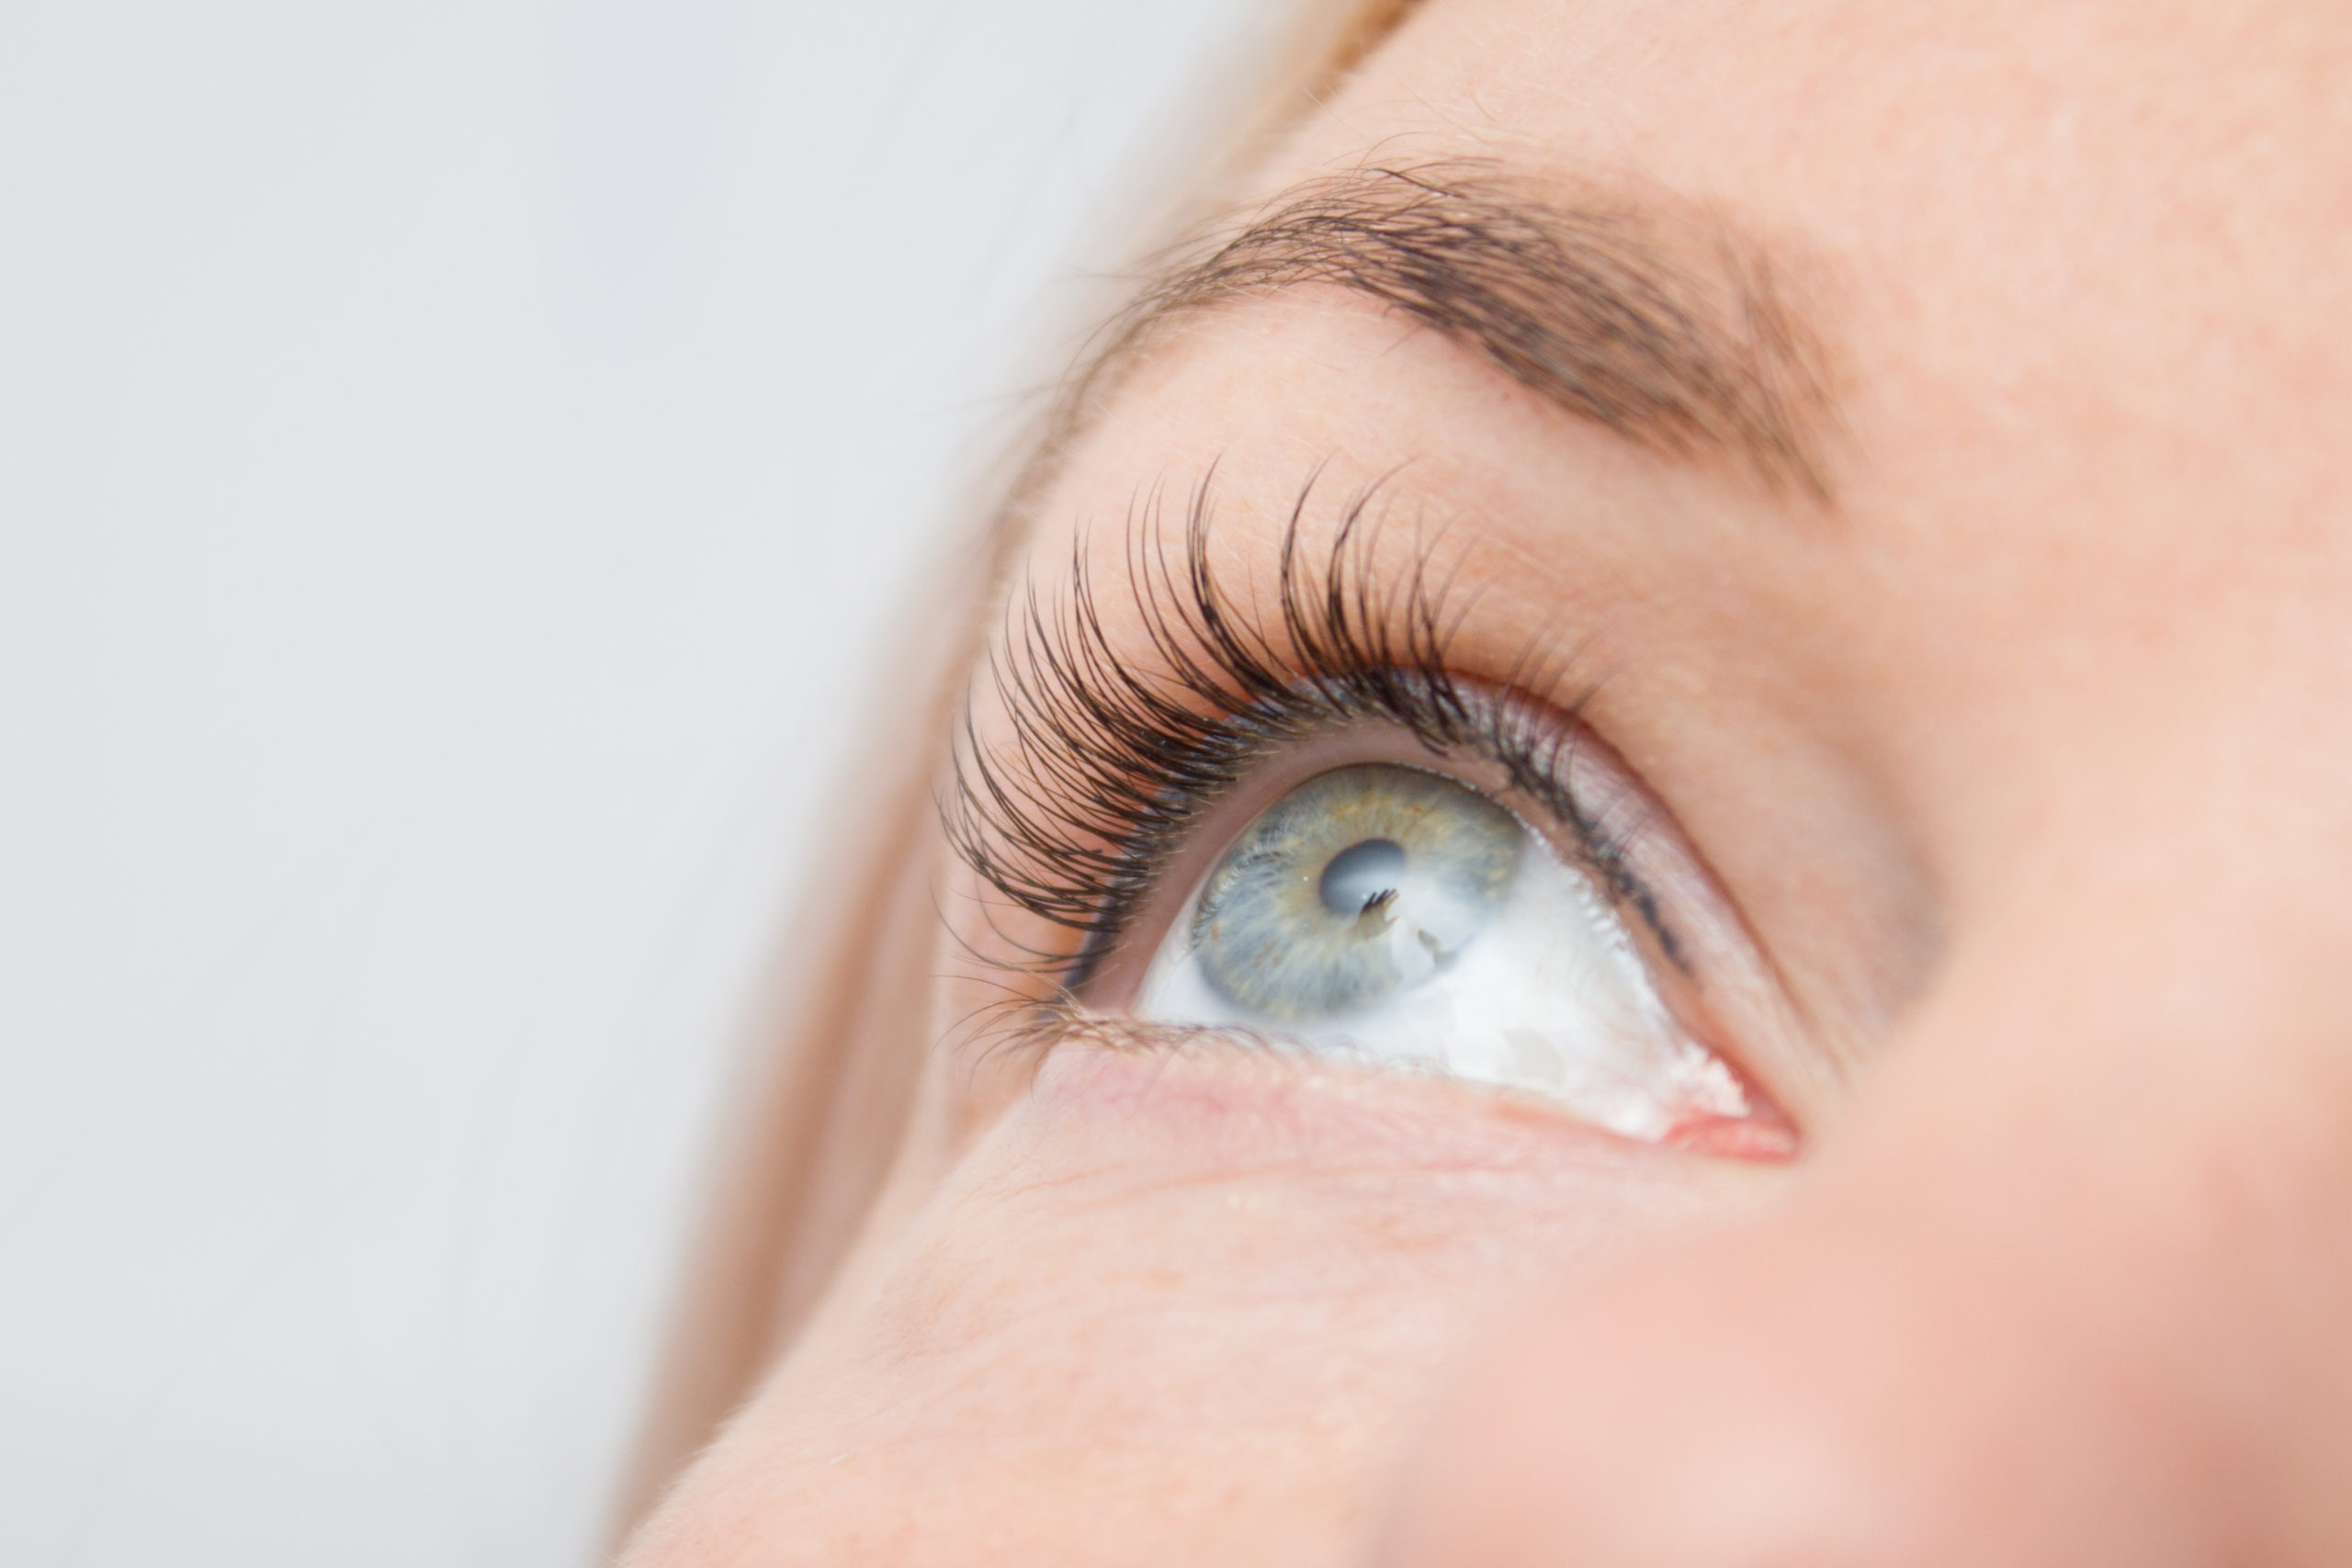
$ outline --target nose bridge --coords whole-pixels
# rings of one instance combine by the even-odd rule
[[[2112,1204],[2163,1184],[2156,1178],[2223,1168],[2288,1172],[2340,1165],[2352,1142],[2352,772],[2187,715],[2172,734],[2082,770],[2029,832],[1996,849],[1969,903],[1954,911],[1939,975],[1896,1034],[1881,1047],[1861,1088],[1853,1156],[1878,1159],[1872,1141],[1893,1138],[1913,1152],[1956,1142],[1948,1157],[1962,1165],[1996,1144],[2052,1182],[2130,1180],[2096,1199]]]
[[[1602,1284],[1577,1287],[1485,1363],[1429,1445],[1399,1540],[1481,1542],[1452,1564],[1674,1563],[1678,1568],[2129,1564],[2340,1564],[2352,1558],[2352,962],[2324,877],[2254,875],[2243,858],[2271,827],[2181,818],[2155,790],[2115,798],[2099,843],[2084,828],[1956,931],[1939,980],[1857,1084],[1857,1109],[1809,1157],[1785,1206],[1739,1232],[1691,1238]]]
[[[2293,1116],[2343,1111],[2344,1067],[2352,1052],[2352,708],[2296,721],[2313,705],[2301,679],[2258,689],[2236,680],[2199,689],[2153,680],[2096,714],[2063,701],[2014,746],[1984,761],[1974,795],[2003,803],[1941,845],[1944,942],[1936,974],[1895,1037],[1878,1050],[1861,1125],[1889,1121],[1902,1083],[1927,1072],[1945,1123],[1953,1106],[1983,1100],[1982,1126],[2031,1125],[2038,1117],[2128,1129],[2154,1115],[2174,1138],[2219,1134],[2224,1115]]]
[[[2034,905],[2123,896],[2130,915],[2194,915],[2222,884],[2254,884],[2266,900],[2334,902],[2331,917],[2352,932],[2352,880],[2335,872],[2352,861],[2352,624],[2342,612],[2352,592],[2352,513],[2340,524],[2295,531],[2283,522],[2116,529],[2139,547],[2086,548],[2032,581],[1957,586],[1939,615],[1917,617],[1913,660],[1874,692],[1873,724],[1905,736],[1891,773],[1948,921],[1990,927],[1986,899],[2011,899],[2000,916],[2033,915]],[[1963,635],[1958,628],[1994,628],[2007,635]],[[2094,510],[2088,518],[2120,525],[2109,511]]]
[[[2088,824],[1953,944],[1942,979],[1859,1088],[1865,1104],[1808,1173],[1792,1208],[1717,1258],[1685,1259],[1698,1274],[1724,1267],[1740,1282],[1712,1293],[1720,1314],[1690,1330],[1728,1359],[1723,1405],[1700,1393],[1690,1420],[1747,1431],[1767,1450],[1781,1432],[1815,1492],[1880,1532],[1858,1562],[2352,1562],[2352,1512],[2311,1498],[2352,1496],[2352,931],[2335,881],[2284,856],[2314,841],[2309,823],[2182,812],[2174,795],[2117,791],[2096,833]],[[1839,1562],[1825,1504],[1792,1517],[1801,1562]]]
[[[1826,1150],[1792,1211],[1740,1246],[1760,1313],[1726,1337],[1807,1373],[1763,1382],[1804,1445],[1897,1505],[1879,1562],[2352,1562],[2352,1519],[2310,1500],[2352,1494],[2352,1071],[2342,996],[2346,952],[2312,910],[2261,898],[2253,881],[2217,874],[2173,899],[2134,907],[2088,867],[2070,896],[2046,887],[2038,908],[1995,923],[1996,936],[1957,949],[1945,982],[1863,1089],[1871,1102],[1840,1145]]]

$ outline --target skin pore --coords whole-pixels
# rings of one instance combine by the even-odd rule
[[[2342,1564],[2352,1549],[2352,17],[2318,4],[1427,1],[1264,165],[1226,234],[1339,198],[1355,238],[1174,295],[1118,355],[1023,516],[962,744],[1033,818],[1071,782],[1018,738],[1022,605],[1095,607],[1102,647],[1148,680],[1170,677],[1140,561],[1203,561],[1237,607],[1281,603],[1284,541],[1325,562],[1360,500],[1359,582],[1442,581],[1443,665],[1481,690],[1521,687],[1639,800],[1660,928],[1645,956],[1693,1032],[1794,1131],[1793,1159],[1620,1137],[1538,1098],[1125,1018],[1137,972],[1240,811],[1201,817],[1193,859],[1147,888],[1078,1026],[1036,1025],[1081,937],[988,883],[935,827],[895,840],[918,951],[872,987],[925,1017],[890,1179],[804,1327],[635,1539],[628,1563],[1521,1565]],[[1400,175],[1588,267],[1428,285],[1381,236]],[[1433,756],[1367,723],[1322,761]],[[1482,337],[1514,300],[1572,331]],[[1281,746],[1237,790],[1289,788]],[[1442,763],[1488,789],[1474,747]]]

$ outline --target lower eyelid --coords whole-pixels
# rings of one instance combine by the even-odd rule
[[[1272,1036],[1229,1027],[1182,1025],[1054,1009],[1023,1028],[1020,1048],[1033,1054],[1032,1093],[1056,1116],[1138,1112],[1161,1134],[1183,1137],[1189,1117],[1230,1128],[1237,1114],[1250,1131],[1271,1130],[1294,1148],[1321,1147],[1351,1168],[1384,1150],[1396,1166],[1452,1168],[1556,1157],[1635,1167],[1658,1159],[1755,1165],[1785,1163],[1802,1151],[1796,1131],[1774,1108],[1745,1122],[1692,1122],[1657,1140],[1628,1139],[1571,1115],[1541,1097],[1442,1075],[1331,1059]]]

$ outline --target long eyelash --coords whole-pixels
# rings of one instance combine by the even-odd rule
[[[1010,904],[1081,938],[1076,958],[1020,948],[1074,992],[1126,931],[1145,897],[1201,813],[1276,747],[1350,721],[1387,720],[1437,752],[1472,747],[1506,767],[1514,785],[1545,805],[1577,835],[1590,870],[1659,933],[1653,899],[1626,868],[1627,825],[1602,823],[1567,795],[1565,748],[1573,744],[1573,727],[1531,723],[1526,708],[1473,694],[1453,678],[1445,655],[1463,610],[1451,576],[1437,574],[1430,541],[1417,539],[1408,570],[1385,582],[1373,569],[1379,530],[1376,484],[1348,502],[1326,548],[1310,552],[1302,538],[1317,479],[1302,487],[1283,531],[1273,611],[1231,593],[1211,563],[1214,471],[1191,492],[1173,558],[1157,491],[1129,519],[1124,576],[1150,658],[1124,654],[1109,631],[1083,537],[1073,543],[1069,591],[1048,603],[1033,581],[1018,595],[978,673],[1005,724],[1001,739],[982,743],[973,702],[967,701],[941,816],[950,846]],[[1505,685],[1540,693],[1558,684],[1566,663],[1546,655],[1538,637]]]

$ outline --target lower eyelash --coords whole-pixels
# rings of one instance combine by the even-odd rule
[[[1149,669],[1122,652],[1107,630],[1082,536],[1073,544],[1070,589],[1050,604],[1031,585],[1015,602],[979,672],[1006,723],[1002,737],[985,744],[967,700],[941,813],[947,841],[1011,905],[1080,938],[1076,956],[1016,947],[1067,994],[1079,988],[1122,936],[1197,817],[1274,749],[1350,722],[1387,721],[1439,751],[1469,748],[1505,766],[1514,785],[1552,810],[1577,836],[1589,868],[1674,951],[1649,894],[1626,866],[1627,824],[1604,825],[1571,796],[1565,778],[1573,727],[1535,723],[1519,704],[1463,687],[1447,667],[1453,580],[1435,575],[1430,542],[1417,538],[1408,569],[1385,581],[1374,571],[1376,485],[1343,506],[1329,547],[1309,554],[1301,539],[1317,480],[1301,487],[1282,536],[1273,615],[1227,591],[1210,564],[1213,472],[1192,491],[1173,559],[1156,492],[1129,517],[1125,581],[1148,647]],[[1518,691],[1558,686],[1561,671],[1537,640],[1507,685]]]

